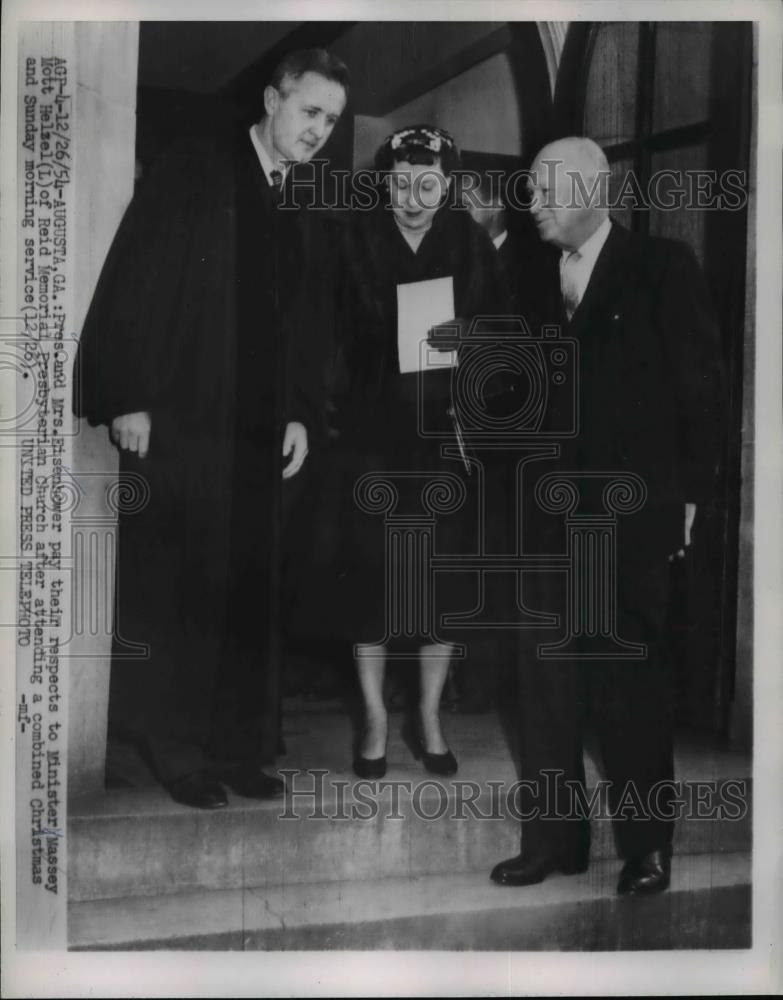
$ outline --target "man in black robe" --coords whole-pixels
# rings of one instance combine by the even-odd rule
[[[539,882],[552,872],[579,873],[588,867],[590,828],[577,797],[585,801],[582,734],[589,707],[603,759],[618,848],[624,862],[617,887],[620,894],[650,894],[669,886],[674,820],[672,687],[665,634],[670,559],[684,555],[697,509],[714,497],[723,435],[723,380],[720,341],[704,280],[691,250],[678,241],[637,236],[610,221],[600,184],[610,173],[602,149],[589,139],[569,137],[544,148],[533,163],[531,213],[543,243],[538,270],[526,273],[528,309],[536,324],[557,324],[579,343],[577,436],[563,441],[557,471],[580,482],[579,513],[606,518],[602,488],[613,475],[629,473],[642,480],[647,494],[641,509],[619,520],[616,559],[617,617],[612,623],[620,639],[647,649],[642,658],[592,652],[590,627],[586,627],[576,650],[564,650],[561,658],[539,658],[534,645],[519,665],[521,705],[521,776],[531,793],[520,806],[530,818],[524,823],[521,855],[496,865],[491,877],[498,884],[520,886]],[[535,574],[542,612],[566,611],[563,574]],[[551,532],[528,496],[527,514],[554,554],[567,548],[561,526]],[[548,413],[549,427],[567,426],[567,414]],[[592,575],[600,556],[586,565]],[[541,633],[530,633],[534,642],[545,641]],[[588,191],[598,191],[598,201],[589,201]]]
[[[327,140],[345,105],[348,80],[346,66],[323,50],[303,50],[285,57],[264,92],[265,115],[249,130],[226,127],[179,142],[149,173],[128,209],[106,260],[84,328],[76,365],[75,412],[94,425],[105,424],[120,450],[121,496],[130,500],[120,518],[109,720],[109,739],[135,744],[176,802],[213,809],[227,803],[224,784],[245,797],[267,798],[281,793],[282,783],[259,769],[274,759],[279,737],[279,580],[282,521],[292,483],[321,424],[325,234],[313,214],[281,206],[285,176],[292,164],[313,158]],[[140,643],[147,647],[143,659],[133,655]]]

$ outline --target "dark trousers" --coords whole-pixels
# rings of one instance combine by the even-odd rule
[[[621,541],[618,557],[618,605],[617,628],[620,638],[648,646],[645,659],[573,660],[541,658],[537,646],[560,637],[533,630],[526,639],[519,674],[521,746],[521,778],[537,791],[524,790],[520,802],[523,812],[537,816],[523,821],[523,850],[572,851],[589,841],[589,827],[567,783],[572,782],[585,793],[583,754],[585,728],[592,723],[600,751],[619,853],[626,858],[668,845],[672,840],[671,787],[657,784],[673,780],[672,715],[672,680],[664,632],[669,574],[665,533],[656,528],[661,522],[649,517],[640,519]],[[564,574],[542,574],[530,587],[539,610],[564,614],[566,595]]]

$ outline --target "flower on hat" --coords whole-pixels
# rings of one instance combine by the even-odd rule
[[[441,131],[427,128],[412,127],[403,129],[393,134],[390,138],[391,150],[397,150],[404,144],[418,145],[438,155],[445,144],[449,148],[453,147],[453,142],[447,134]]]

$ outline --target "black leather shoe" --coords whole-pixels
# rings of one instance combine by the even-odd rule
[[[225,790],[219,782],[202,772],[195,772],[173,782],[168,785],[169,794],[174,801],[191,807],[203,809],[215,809],[227,806],[228,802]]]
[[[540,853],[523,853],[515,857],[499,863],[492,871],[490,877],[496,884],[507,886],[524,886],[542,882],[550,873],[557,872],[565,874],[581,874],[587,870],[589,861],[589,851],[584,848],[575,853],[571,852],[551,855]]]
[[[642,895],[651,894],[663,891],[668,888],[670,882],[671,866],[671,847],[657,849],[639,857],[628,859],[622,869],[617,889],[619,895]]]
[[[285,786],[281,779],[263,773],[256,765],[241,765],[221,773],[220,779],[233,791],[241,797],[262,800],[278,798],[284,794]]]
[[[353,768],[354,772],[358,777],[369,780],[377,780],[381,779],[385,776],[387,769],[387,763],[385,755],[379,758],[366,758],[357,753],[353,762]]]

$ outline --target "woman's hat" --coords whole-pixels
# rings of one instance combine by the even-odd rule
[[[403,147],[419,147],[439,156],[444,150],[453,150],[455,145],[453,137],[446,131],[435,126],[423,125],[416,125],[403,128],[389,135],[382,144],[393,152]]]

